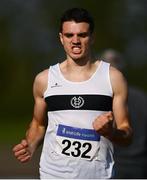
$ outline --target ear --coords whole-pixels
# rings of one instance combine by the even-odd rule
[[[59,36],[60,40],[63,46],[63,36],[61,32],[60,31]]]

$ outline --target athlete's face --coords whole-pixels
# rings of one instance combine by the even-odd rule
[[[77,23],[73,21],[66,21],[68,22],[64,22],[62,28],[62,32],[58,35],[60,35],[60,39],[63,46],[65,50],[68,59],[69,58],[70,58],[74,60],[86,58],[88,58],[90,53],[90,49],[92,42],[92,36],[89,31],[89,24],[85,22]]]

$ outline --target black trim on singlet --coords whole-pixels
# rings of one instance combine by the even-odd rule
[[[111,111],[112,109],[112,97],[105,95],[85,95],[81,94],[77,95],[77,94],[75,95],[54,95],[46,97],[45,100],[47,104],[47,110],[50,111],[70,110],[89,110],[106,111]]]

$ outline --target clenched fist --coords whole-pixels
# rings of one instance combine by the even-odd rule
[[[29,161],[31,158],[32,154],[30,150],[29,151],[28,143],[24,138],[19,145],[18,143],[15,147],[14,145],[13,152],[14,154],[17,159],[18,160],[23,163]]]
[[[108,137],[110,137],[112,135],[113,131],[113,114],[111,111],[103,114],[102,114],[95,119],[93,123],[93,127],[97,132],[103,136]]]

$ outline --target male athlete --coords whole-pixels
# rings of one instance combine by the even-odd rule
[[[17,145],[13,149],[15,157],[21,162],[26,162],[30,160],[34,152],[44,138],[43,147],[40,162],[40,178],[70,178],[74,179],[101,178],[112,178],[114,161],[113,156],[113,143],[122,145],[126,145],[131,142],[132,134],[132,130],[130,126],[127,103],[127,84],[121,72],[111,66],[107,63],[100,60],[95,60],[92,56],[91,49],[94,39],[93,40],[94,23],[92,18],[86,10],[81,8],[74,8],[66,11],[61,18],[60,32],[59,34],[60,40],[64,48],[66,54],[66,58],[63,62],[52,66],[37,75],[34,82],[33,91],[35,101],[33,118],[25,138]]]

